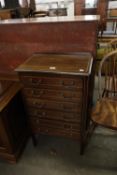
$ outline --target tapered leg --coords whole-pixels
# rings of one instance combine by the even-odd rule
[[[37,142],[38,143],[35,135],[33,134],[30,136],[32,137],[32,141],[34,146],[37,146]]]

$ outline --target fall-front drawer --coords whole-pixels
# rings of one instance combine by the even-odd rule
[[[26,97],[31,97],[43,99],[53,100],[66,101],[77,102],[79,98],[80,100],[82,97],[82,90],[80,87],[78,90],[74,91],[70,91],[56,90],[45,89],[29,88],[24,88],[23,93]]]
[[[77,102],[78,103],[64,102],[60,102],[54,101],[44,100],[32,98],[27,98],[26,97],[25,102],[28,108],[29,107],[34,107],[40,109],[51,109],[56,110],[54,109],[64,111],[74,112],[78,112],[82,105],[81,100],[80,98]]]
[[[58,136],[62,136],[71,138],[75,139],[80,140],[80,131],[65,130],[64,128],[64,130],[59,128],[60,129],[56,128],[51,128],[47,127],[49,128],[45,127],[38,127],[36,128],[32,128],[33,132],[36,133],[49,135]]]
[[[28,116],[35,117],[43,119],[58,120],[62,121],[61,122],[65,121],[72,122],[80,122],[81,120],[81,108],[77,108],[80,110],[76,113],[72,112],[66,112],[54,110],[48,110],[40,109],[42,110],[32,107],[34,108],[29,107],[31,108],[28,108],[27,113],[28,111]]]
[[[80,131],[80,122],[74,122],[76,123],[72,122],[63,122],[55,120],[43,119],[34,117],[30,117],[29,120],[31,124],[32,128],[39,128],[37,127],[42,128],[49,128],[58,129],[62,129],[68,131],[66,130],[72,131],[70,130],[75,131]]]
[[[53,89],[53,88],[57,90],[57,89],[72,90],[78,89],[83,87],[82,79],[80,77],[76,78],[72,78],[60,77],[56,78],[51,76],[52,77],[49,77],[45,76],[47,77],[41,76],[43,77],[37,76],[39,77],[33,76],[20,76],[20,79],[25,87],[36,87],[40,88]]]

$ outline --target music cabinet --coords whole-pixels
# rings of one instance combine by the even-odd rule
[[[43,134],[59,136],[69,137],[80,141],[81,149],[81,154],[85,144],[89,122],[89,110],[91,106],[92,96],[92,87],[91,83],[92,75],[92,65],[93,59],[90,53],[78,53],[76,54],[61,54],[63,55],[57,54],[35,54],[30,57],[25,63],[21,65],[15,70],[18,72],[20,81],[23,85],[23,97],[26,109],[28,115],[28,119],[32,130],[32,133],[37,134]]]

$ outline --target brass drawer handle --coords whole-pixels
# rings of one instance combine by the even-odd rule
[[[36,119],[36,123],[39,124],[39,119]]]
[[[64,86],[71,86],[75,85],[75,81],[74,80],[70,82],[65,82],[63,79],[62,84]]]
[[[31,91],[32,95],[36,95],[40,97],[40,96],[44,94],[44,91],[43,90],[39,91],[33,90]]]
[[[46,116],[46,112],[42,112],[42,116]]]
[[[47,129],[44,131],[47,133],[50,131]]]
[[[68,116],[64,115],[62,117],[64,120],[68,121],[72,118],[68,118]]]
[[[38,85],[41,84],[42,80],[43,79],[37,79],[39,80],[31,78],[30,79],[29,81],[34,85]]]
[[[35,102],[33,102],[33,106],[34,105],[38,106],[38,108],[42,108],[46,105],[41,103]]]
[[[72,129],[72,127],[73,126],[69,125],[64,124],[64,128],[67,129]]]
[[[68,106],[64,106],[64,104],[62,104],[61,103],[60,108],[65,110],[69,110],[71,108]]]
[[[61,96],[64,98],[73,98],[73,94],[69,94],[69,95],[62,93],[61,92]]]
[[[43,117],[47,115],[46,114],[45,112],[40,113],[39,111],[35,111],[35,115],[39,117]]]

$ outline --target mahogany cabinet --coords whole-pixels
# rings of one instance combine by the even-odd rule
[[[18,84],[20,83],[16,83],[9,81],[0,80],[0,156],[7,160],[7,161],[11,163],[15,163],[19,157],[24,147],[28,137],[28,130],[26,118],[24,109],[21,97],[20,89],[21,91],[21,85]]]
[[[24,101],[26,109],[28,115],[28,119],[34,134],[43,134],[68,137],[79,140],[81,144],[81,154],[85,144],[88,126],[89,117],[89,109],[91,104],[92,96],[90,93],[91,87],[91,76],[92,60],[93,60],[91,55],[87,53],[80,53],[72,55],[42,54],[35,54],[15,70],[19,73],[19,78],[23,85],[23,93]]]

